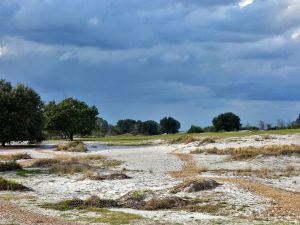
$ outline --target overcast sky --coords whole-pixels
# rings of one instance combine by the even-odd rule
[[[58,101],[66,97],[75,97],[97,106],[102,117],[114,124],[118,119],[131,118],[144,120],[151,119],[158,120],[164,116],[172,116],[181,121],[184,130],[192,124],[204,126],[211,124],[212,118],[220,113],[231,111],[239,115],[244,123],[257,124],[260,119],[276,124],[277,119],[294,120],[300,111],[300,0],[114,0],[0,0],[0,77],[10,81],[14,84],[20,82],[30,86],[37,90],[46,102],[53,99]]]

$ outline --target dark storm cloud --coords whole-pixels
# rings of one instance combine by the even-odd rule
[[[173,115],[179,117],[187,126],[191,123],[209,124],[212,116],[223,111],[237,111],[246,122],[255,122],[269,115],[270,120],[287,117],[291,120],[300,110],[299,74],[300,46],[300,3],[296,0],[273,0],[257,1],[209,0],[205,1],[161,0],[146,1],[138,0],[88,0],[68,0],[64,1],[52,0],[1,0],[0,5],[0,76],[15,83],[23,82],[37,89],[45,100],[61,99],[67,96],[73,96],[97,105],[104,116],[112,121],[126,117],[133,117],[139,119],[158,119],[164,115]]]

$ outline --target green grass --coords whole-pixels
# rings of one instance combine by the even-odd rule
[[[33,175],[40,174],[43,172],[40,170],[30,170],[18,169],[16,172],[16,174],[17,176],[26,177],[29,175]]]
[[[160,139],[169,141],[179,139],[187,135],[186,133],[177,133],[179,134],[158,135],[146,136],[142,135],[130,136],[121,135],[117,136],[99,137],[90,137],[76,138],[76,140],[81,141],[93,141],[106,142],[113,145],[115,144],[128,145],[145,145],[148,143],[140,143],[146,141],[150,141]],[[218,138],[237,137],[242,137],[254,135],[265,135],[276,134],[280,135],[289,134],[300,133],[300,129],[287,129],[283,130],[260,131],[233,132],[212,132],[206,133],[188,134],[190,137],[197,138],[203,138],[214,137]],[[50,140],[53,141],[59,141],[57,140]]]

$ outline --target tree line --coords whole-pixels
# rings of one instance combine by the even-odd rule
[[[85,102],[72,98],[67,98],[59,102],[51,101],[47,104],[43,103],[39,94],[31,88],[19,83],[14,88],[9,81],[0,80],[0,142],[2,146],[13,141],[35,143],[44,140],[46,136],[61,136],[73,140],[74,135],[93,135],[97,136],[130,134],[135,135],[141,134],[146,135],[171,134],[178,133],[181,126],[179,121],[171,117],[164,117],[158,122],[151,120],[144,121],[129,119],[123,119],[118,121],[116,125],[112,125],[102,118],[99,117],[98,109],[94,106],[88,106]],[[227,112],[219,115],[212,120],[213,126],[203,128],[194,125],[186,132],[192,133],[227,131],[237,131],[243,129],[269,129],[300,128],[300,116],[293,122],[287,125],[281,121],[278,125],[274,127],[261,121],[259,127],[242,126],[240,122],[240,118],[232,112]]]

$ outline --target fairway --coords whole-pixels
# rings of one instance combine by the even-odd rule
[[[95,141],[109,143],[114,144],[132,144],[141,145],[145,142],[149,141],[158,140],[172,140],[187,135],[191,136],[195,138],[205,138],[210,137],[223,138],[238,137],[242,137],[256,135],[265,135],[276,134],[280,135],[300,133],[300,129],[287,129],[283,130],[279,130],[261,131],[255,131],[223,132],[215,132],[203,133],[193,134],[181,133],[175,134],[153,135],[149,136],[143,135],[121,135],[117,136],[97,137],[79,137],[74,139],[81,141]],[[62,141],[60,140],[54,140],[57,141]]]

